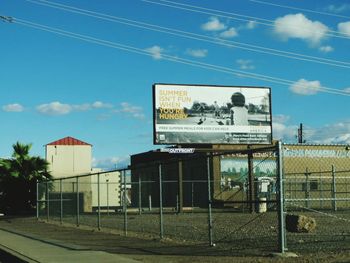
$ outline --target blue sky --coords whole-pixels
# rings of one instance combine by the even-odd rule
[[[350,143],[350,118],[348,113],[350,94],[350,1],[234,0],[209,1],[121,0],[90,0],[50,1],[3,0],[0,9],[0,15],[13,17],[13,23],[0,22],[1,82],[0,111],[1,124],[0,157],[11,156],[11,145],[17,141],[33,144],[32,154],[44,156],[44,145],[68,135],[92,144],[94,165],[101,167],[122,167],[130,155],[156,148],[153,144],[152,133],[152,84],[161,83],[272,87],[273,137],[289,143],[295,143],[299,122],[304,124],[306,141],[310,143]],[[54,28],[81,35],[74,38],[53,33]],[[261,76],[279,78],[273,82],[263,80]],[[219,66],[232,71],[228,73],[215,70]],[[69,12],[71,7],[79,8],[80,14]],[[93,42],[86,42],[86,36],[95,38]],[[250,74],[260,74],[260,79],[252,78]],[[206,68],[198,67],[198,63],[206,63]],[[34,23],[42,29],[28,27]],[[238,48],[248,44],[250,50]],[[177,62],[186,58],[186,64]],[[132,25],[143,23],[142,28]],[[122,18],[125,24],[117,23]],[[50,27],[45,32],[42,26]],[[290,57],[277,56],[282,53]]]

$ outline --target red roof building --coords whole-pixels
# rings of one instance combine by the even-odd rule
[[[52,142],[47,144],[48,145],[80,145],[85,145],[92,146],[92,145],[77,139],[69,136],[64,138],[63,138]]]
[[[92,145],[72,137],[66,137],[47,144],[46,146],[46,159],[49,163],[49,170],[54,178],[59,178],[84,174],[90,173],[92,169]]]

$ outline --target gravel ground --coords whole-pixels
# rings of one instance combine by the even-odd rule
[[[277,251],[279,246],[278,239],[278,220],[276,211],[257,214],[230,212],[214,211],[212,215],[213,225],[213,232],[212,239],[221,255],[226,256],[265,256]],[[341,211],[329,213],[329,212],[314,213],[310,212],[294,212],[312,217],[316,219],[317,226],[315,231],[311,233],[286,233],[287,247],[290,251],[305,255],[322,252],[331,254],[341,252],[350,252],[350,211]],[[192,212],[180,214],[170,213],[163,213],[163,219],[164,239],[168,241],[175,242],[182,244],[201,245],[209,245],[208,218],[208,214],[202,211],[200,212]],[[145,213],[140,215],[136,212],[127,214],[127,227],[128,235],[141,238],[152,239],[158,239],[160,235],[160,218],[158,214]],[[119,231],[122,235],[124,232],[124,214],[101,214],[100,226],[102,230],[113,231]],[[80,224],[97,228],[97,216],[96,215],[80,215]],[[76,223],[76,217],[65,216],[62,222],[72,224]],[[50,219],[58,222],[60,218],[54,217]]]
[[[122,232],[104,227],[99,231],[90,227],[81,226],[77,228],[68,223],[60,224],[51,220],[49,224],[44,221],[38,221],[34,218],[0,218],[0,228],[3,229],[29,234],[38,238],[57,240],[90,248],[91,249],[126,255],[128,257],[140,260],[146,262],[224,262],[295,262],[295,259],[273,258],[269,257],[267,251],[273,252],[275,246],[268,236],[262,235],[255,237],[249,235],[256,232],[249,229],[259,229],[262,222],[267,222],[271,220],[269,212],[263,215],[258,214],[252,215],[251,222],[240,213],[239,218],[244,221],[239,232],[232,231],[232,235],[227,235],[226,240],[218,243],[216,247],[209,247],[206,242],[187,242],[174,238],[166,238],[162,241],[151,237],[154,235],[137,234],[130,232],[127,238]],[[332,235],[335,239],[324,242],[312,242],[312,246],[319,249],[307,252],[300,252],[297,262],[349,262],[350,254],[348,239],[340,240],[336,235]],[[225,220],[220,218],[221,216],[228,219],[234,226],[231,230],[238,230],[237,222],[238,218],[227,215],[214,216],[214,220]],[[311,241],[315,241],[316,234],[311,234],[309,240],[304,237],[308,236],[304,233],[301,237],[305,240],[295,247],[305,247]],[[330,242],[337,243],[339,246],[337,250],[331,251],[323,250]],[[111,220],[116,220],[116,215],[107,217]],[[196,221],[202,221],[201,215],[199,214]],[[241,237],[237,237],[238,233],[246,233]],[[236,241],[232,236],[237,236]],[[103,216],[103,222],[107,223]],[[327,228],[332,228],[329,224]],[[299,235],[296,240],[301,238]],[[342,229],[339,225],[337,228]],[[176,218],[174,214],[172,218]],[[130,225],[132,220],[130,217]],[[151,218],[148,223],[151,223]],[[243,247],[249,245],[249,247]]]

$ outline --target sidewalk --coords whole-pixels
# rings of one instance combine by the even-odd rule
[[[68,244],[63,244],[58,241],[52,240],[40,240],[34,237],[27,235],[16,233],[12,231],[0,229],[0,250],[4,250],[6,253],[10,254],[19,259],[18,261],[31,262],[46,262],[44,263],[53,262],[85,262],[83,263],[102,262],[135,263],[140,262],[135,260],[126,258],[116,254],[112,254],[101,251],[94,251],[80,246]]]

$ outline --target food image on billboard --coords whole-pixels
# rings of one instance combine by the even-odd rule
[[[272,137],[271,104],[271,99],[270,88],[260,87],[242,87],[185,85],[163,84],[153,84],[154,124],[154,144],[271,144]]]

